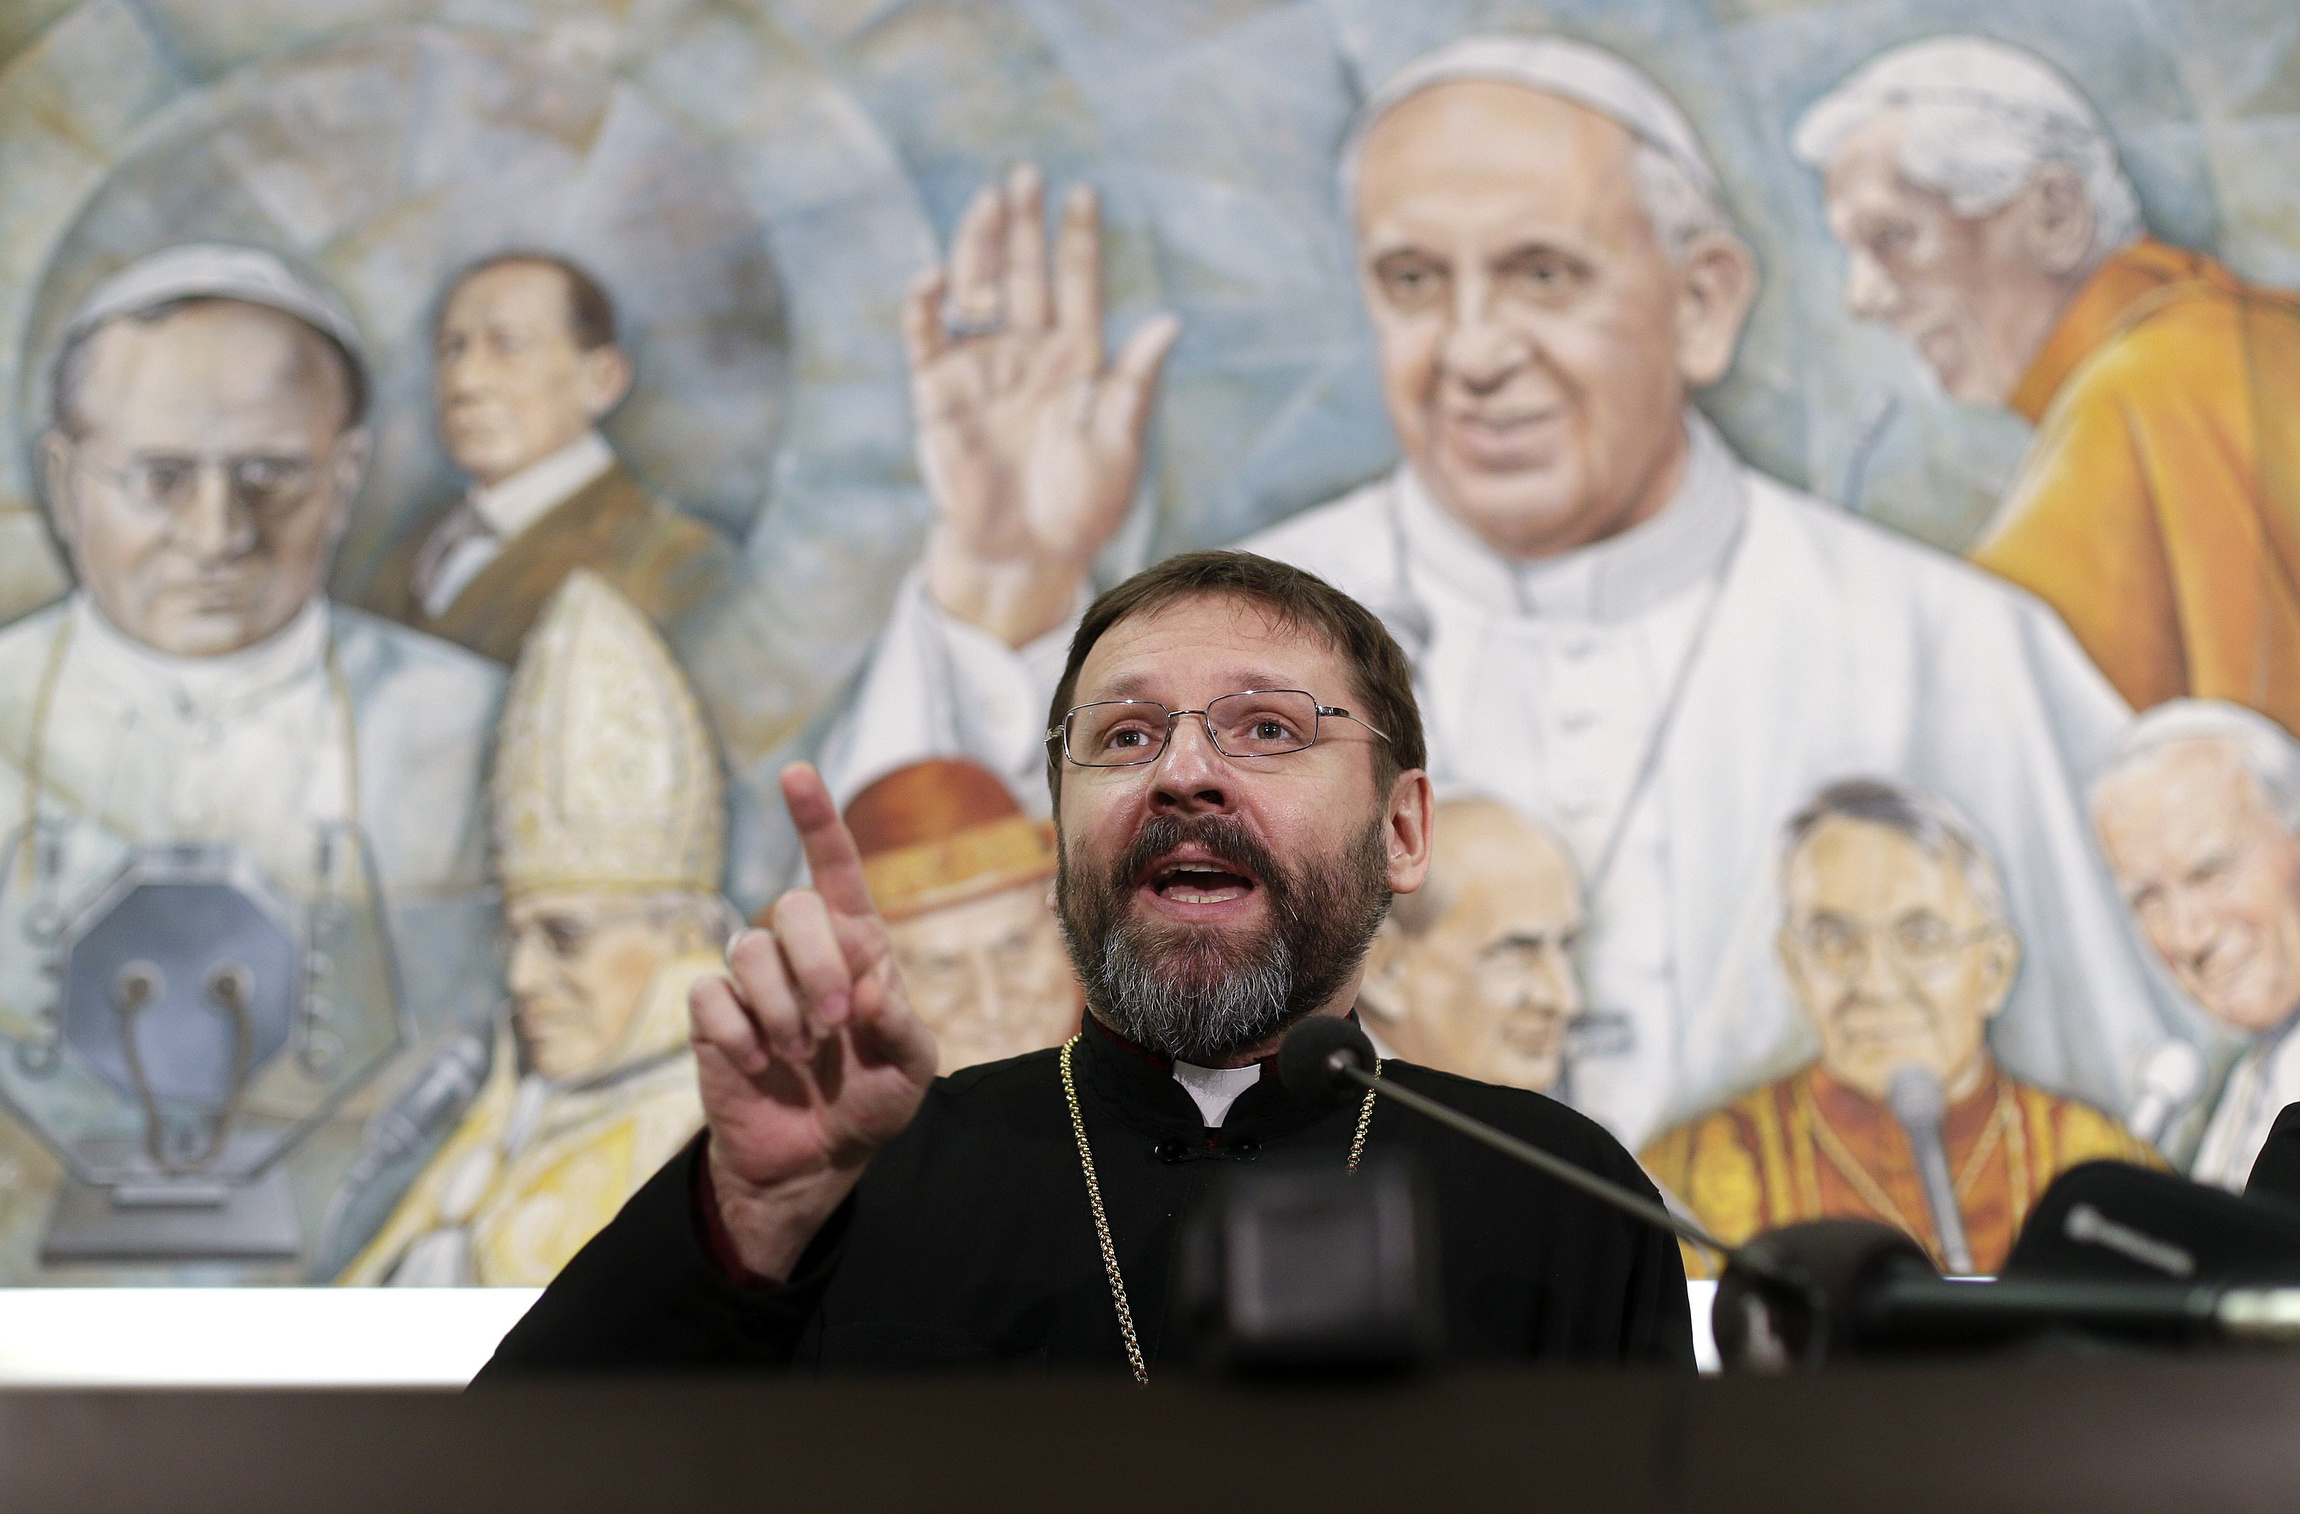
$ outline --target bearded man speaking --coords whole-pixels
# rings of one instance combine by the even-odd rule
[[[730,976],[700,984],[690,999],[707,1130],[580,1253],[503,1343],[482,1380],[535,1371],[792,1365],[817,1370],[1031,1362],[1152,1372],[1180,1336],[1171,1303],[1181,1216],[1227,1164],[1283,1157],[1353,1167],[1365,1152],[1412,1152],[1435,1181],[1447,1346],[1457,1358],[1689,1362],[1692,1348],[1681,1266],[1674,1241],[1414,1114],[1365,1102],[1330,1111],[1293,1100],[1269,1062],[1285,1031],[1307,1016],[1351,1014],[1368,944],[1394,893],[1418,889],[1430,865],[1432,798],[1406,658],[1370,612],[1311,574],[1245,553],[1199,553],[1170,559],[1098,599],[1073,638],[1048,725],[1048,771],[1060,841],[1057,901],[1090,1014],[1065,1046],[936,1078],[936,1045],[908,1004],[853,844],[816,772],[793,766],[782,784],[814,877],[729,948]],[[1379,1071],[1648,1196],[1652,1185],[1602,1128],[1545,1097],[1388,1062]]]

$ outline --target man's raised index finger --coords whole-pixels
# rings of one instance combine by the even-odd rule
[[[851,833],[841,818],[821,776],[811,764],[801,762],[784,767],[779,777],[786,805],[801,840],[816,892],[835,913],[876,917],[877,911],[866,886],[859,852]]]

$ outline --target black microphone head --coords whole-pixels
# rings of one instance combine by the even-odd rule
[[[2083,1163],[2059,1175],[2039,1198],[2002,1270],[2002,1277],[2200,1283],[2300,1281],[2300,1214],[2283,1204],[2244,1197],[2160,1171],[2106,1160]]]
[[[2280,1112],[2251,1170],[2244,1192],[2248,1199],[2266,1199],[2300,1207],[2300,1101],[2286,1105]]]
[[[1729,1258],[1712,1304],[1713,1335],[1725,1366],[1775,1370],[1858,1353],[1860,1300],[1865,1291],[1898,1272],[1935,1273],[1923,1247],[1893,1226],[1865,1219],[1834,1218],[1799,1223],[1764,1232],[1745,1243]]]
[[[1286,1034],[1276,1060],[1281,1083],[1292,1097],[1314,1107],[1334,1107],[1357,1093],[1359,1087],[1338,1069],[1346,1065],[1370,1071],[1377,1060],[1370,1040],[1354,1021],[1318,1014],[1302,1021]]]

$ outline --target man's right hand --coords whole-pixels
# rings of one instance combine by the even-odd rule
[[[1105,366],[1099,213],[1093,191],[1079,186],[1066,198],[1048,275],[1041,175],[1027,163],[976,196],[954,236],[950,269],[932,268],[912,284],[903,313],[920,465],[938,514],[926,557],[928,590],[945,611],[1019,647],[1066,622],[1097,554],[1121,526],[1134,496],[1157,377],[1181,327],[1170,314],[1148,321]]]
[[[855,1185],[872,1155],[908,1125],[937,1071],[935,1039],[907,1005],[884,926],[865,887],[858,849],[817,772],[796,763],[782,772],[781,787],[810,865],[814,887],[788,891],[775,902],[762,928],[739,934],[728,952],[729,977],[704,980],[689,995],[713,1190],[728,1233],[747,1269],[762,1277],[785,1281],[807,1245]]]

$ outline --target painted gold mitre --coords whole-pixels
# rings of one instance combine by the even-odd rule
[[[906,919],[1053,875],[1057,863],[1052,825],[1028,819],[998,776],[974,763],[933,758],[900,768],[874,781],[849,802],[844,817],[857,842],[869,891],[880,913],[890,921]]]
[[[666,644],[641,612],[597,574],[580,568],[551,596],[523,645],[501,725],[492,789],[499,867],[506,889],[515,893],[545,890],[720,890],[727,820],[714,744],[697,699]]]

